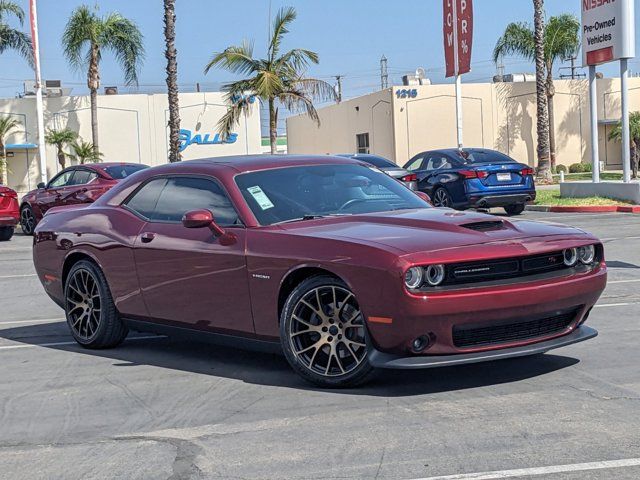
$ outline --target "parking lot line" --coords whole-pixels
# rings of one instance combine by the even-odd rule
[[[622,280],[608,281],[607,284],[614,284],[629,283],[633,283],[640,282],[640,279],[628,279],[626,280]]]
[[[45,323],[62,321],[67,320],[63,317],[59,317],[61,318],[38,319],[28,320],[6,321],[0,322],[0,325],[18,324],[39,323]]]
[[[614,307],[627,306],[636,305],[640,304],[640,302],[624,302],[626,303],[621,303],[601,304],[597,304],[592,308],[599,308]]]
[[[450,475],[444,476],[428,477],[414,480],[487,480],[511,478],[524,477],[572,472],[596,470],[611,469],[640,466],[640,458],[593,462],[574,464],[549,466],[497,471]]]
[[[63,342],[54,342],[38,344],[24,344],[16,345],[0,346],[0,350],[10,350],[30,348],[43,347],[50,347],[70,345],[78,345],[78,343],[74,341],[65,341]],[[156,335],[152,336],[145,336],[128,338],[124,341],[142,340],[151,339],[156,339],[167,338],[164,336],[159,336]]]
[[[17,278],[34,277],[38,275],[36,274],[24,274],[22,275],[12,275],[0,276],[0,279],[8,279]]]

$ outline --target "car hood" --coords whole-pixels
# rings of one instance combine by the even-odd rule
[[[432,251],[480,244],[558,235],[586,237],[585,231],[564,225],[524,220],[513,221],[494,216],[472,212],[461,212],[449,209],[434,208],[347,216],[334,217],[284,224],[278,226],[290,234],[320,238],[352,241],[373,246],[383,246],[399,254],[410,254],[427,250]]]

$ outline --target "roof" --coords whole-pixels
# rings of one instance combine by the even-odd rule
[[[223,165],[234,169],[239,172],[245,172],[255,170],[261,170],[282,167],[305,166],[316,164],[360,164],[361,162],[343,157],[327,155],[245,155],[243,156],[231,156],[192,160],[174,163],[172,166],[185,165],[201,166],[212,165]]]

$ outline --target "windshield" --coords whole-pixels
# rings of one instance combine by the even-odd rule
[[[496,151],[478,150],[465,150],[461,152],[461,155],[467,163],[492,163],[497,164],[512,163],[516,163],[515,160],[501,153]]]
[[[378,170],[359,165],[317,165],[313,166],[279,168],[242,174],[236,177],[236,182],[244,197],[260,224],[269,225],[282,222],[335,215],[346,215],[389,211],[393,210],[430,208],[429,204],[421,199],[399,182]]]
[[[140,165],[121,165],[105,167],[103,170],[110,176],[114,179],[119,180],[123,179],[141,170],[148,168],[150,168],[146,165],[138,164]]]

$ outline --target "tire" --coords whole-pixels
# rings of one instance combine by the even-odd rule
[[[24,205],[20,210],[20,223],[23,233],[28,236],[33,235],[36,225],[37,224],[33,210],[30,205]]]
[[[11,239],[14,233],[14,227],[1,227],[0,230],[0,241],[7,241]]]
[[[520,215],[525,209],[525,205],[523,204],[514,204],[503,207],[508,216],[513,216]]]
[[[120,344],[127,337],[128,329],[119,316],[117,311],[104,274],[96,264],[88,260],[81,260],[73,265],[66,279],[64,292],[65,298],[65,312],[68,325],[75,340],[85,348],[96,349],[111,348]]]
[[[438,187],[433,193],[432,202],[435,207],[441,207],[452,208],[452,201],[450,196],[447,190],[443,187]]]
[[[353,293],[348,288],[345,283],[334,277],[324,275],[311,277],[301,282],[291,293],[285,302],[280,321],[280,333],[283,350],[287,360],[295,372],[308,382],[324,388],[352,387],[364,382],[373,369],[368,361],[364,319]],[[335,313],[334,304],[339,308]]]

